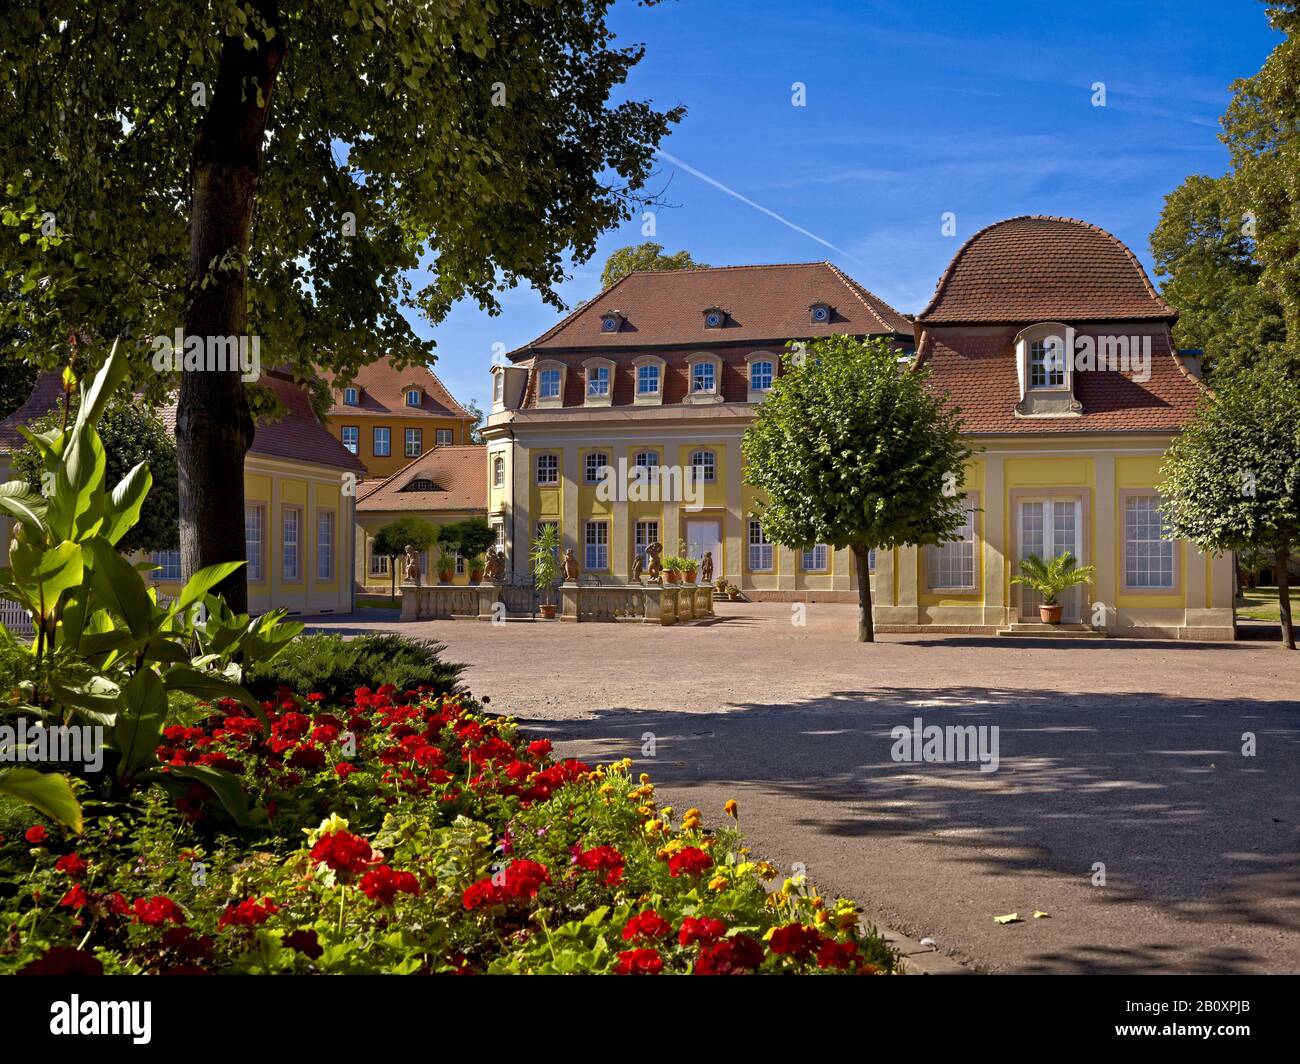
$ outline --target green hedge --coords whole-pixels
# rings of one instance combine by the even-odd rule
[[[451,693],[458,689],[463,665],[444,661],[440,656],[446,646],[432,641],[414,640],[395,634],[378,634],[347,640],[331,635],[304,636],[296,640],[272,661],[256,664],[245,674],[245,685],[258,699],[270,699],[282,685],[296,692],[316,692],[332,703],[350,702],[353,692],[362,686],[375,689],[384,684],[391,684],[399,691],[428,687],[434,694]]]

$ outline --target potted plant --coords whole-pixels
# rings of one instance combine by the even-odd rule
[[[469,564],[470,570],[470,582],[476,584],[482,581],[484,572],[485,559],[482,554],[477,554],[471,559]]]
[[[738,586],[734,584],[726,584],[725,591],[729,601],[738,601],[740,597],[740,590]]]
[[[718,577],[715,582],[715,590],[719,593],[726,594],[729,586],[727,579],[724,577]]]
[[[537,537],[533,542],[530,549],[530,562],[535,582],[543,597],[543,601],[539,608],[543,619],[555,619],[556,608],[552,600],[553,594],[553,587],[560,573],[559,552],[559,535],[557,525],[547,523],[541,526]]]
[[[685,560],[677,556],[671,556],[664,559],[663,567],[668,583],[672,584],[676,584],[682,581],[685,568]]]
[[[1033,553],[1019,562],[1020,574],[1011,578],[1011,583],[1028,586],[1043,598],[1039,608],[1042,623],[1059,625],[1063,608],[1058,597],[1069,588],[1089,582],[1095,573],[1095,566],[1080,566],[1070,552],[1066,552],[1048,562]]]
[[[687,558],[684,561],[684,569],[686,582],[693,584],[696,583],[698,564],[695,559]]]
[[[453,582],[455,559],[455,553],[443,549],[439,556],[437,568],[440,583],[449,584]]]

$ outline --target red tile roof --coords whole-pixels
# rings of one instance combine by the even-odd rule
[[[290,380],[277,375],[263,374],[259,382],[274,392],[288,412],[280,421],[258,425],[250,451],[255,454],[365,473],[365,466],[335,438],[315,416],[305,391]],[[0,424],[0,451],[13,449],[23,443],[16,426],[26,424],[53,408],[62,394],[59,374],[41,373],[28,400]],[[176,405],[172,402],[155,408],[171,435],[175,435]]]
[[[433,417],[473,419],[471,415],[457,402],[434,372],[426,365],[417,365],[398,371],[387,358],[377,360],[359,370],[354,381],[346,381],[336,374],[327,372],[322,375],[331,383],[334,394],[334,403],[327,415],[333,417],[360,413],[394,417],[428,418]],[[359,406],[343,405],[342,390],[345,384],[354,384],[360,389]],[[407,387],[419,387],[422,393],[421,407],[406,406],[404,392]]]
[[[916,363],[930,367],[933,388],[960,408],[965,432],[975,434],[1062,434],[1094,432],[1176,432],[1193,413],[1203,389],[1172,349],[1167,329],[1152,336],[1150,379],[1141,383],[1119,370],[1074,370],[1074,394],[1084,408],[1078,417],[1018,418],[1013,411],[1020,398],[1013,341],[1018,329],[1010,327],[995,332],[963,333],[958,330],[927,331],[922,338]],[[1079,328],[1080,335],[1093,331]]]
[[[384,480],[364,489],[358,498],[357,509],[359,513],[399,511],[433,512],[440,511],[486,511],[487,495],[487,449],[484,445],[436,446]],[[409,485],[418,480],[430,480],[434,486],[432,490],[407,490]]]
[[[1061,217],[1022,216],[995,223],[972,236],[959,250],[940,279],[930,304],[916,317],[919,324],[1028,323],[1042,321],[1173,320],[1177,313],[1161,298],[1133,253],[1116,237],[1088,223]]]
[[[783,343],[790,340],[848,333],[858,335],[912,333],[912,322],[826,261],[813,263],[739,266],[670,271],[648,271],[629,274],[585,304],[535,340],[510,354],[516,361],[535,352],[587,348],[623,348],[666,345],[705,346],[711,343],[742,342]],[[722,328],[704,328],[704,310],[717,306],[728,313]],[[820,301],[832,307],[831,320],[820,325],[811,323],[810,306]],[[618,331],[609,334],[601,330],[601,318],[613,310],[625,317]]]

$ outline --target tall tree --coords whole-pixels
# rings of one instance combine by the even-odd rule
[[[706,264],[694,261],[689,252],[684,250],[671,254],[664,254],[662,245],[651,242],[620,248],[609,255],[602,273],[602,287],[608,288],[623,277],[633,272],[654,271],[663,271],[706,268]]]
[[[1279,301],[1260,284],[1263,268],[1256,258],[1255,224],[1235,193],[1232,176],[1214,178],[1194,174],[1167,197],[1151,242],[1157,276],[1165,278],[1162,294],[1180,313],[1173,334],[1178,347],[1202,349],[1207,377],[1222,376],[1265,360],[1283,357],[1286,332]]]
[[[745,434],[742,445],[746,481],[767,495],[758,516],[766,535],[779,544],[806,549],[818,543],[853,551],[859,592],[859,641],[874,641],[868,558],[871,550],[938,543],[955,538],[967,515],[961,487],[971,452],[960,439],[960,414],[927,388],[928,372],[923,368],[900,369],[896,350],[886,340],[831,336],[794,350],[783,359],[782,371]]]
[[[610,98],[643,54],[641,47],[617,47],[605,20],[612,0],[405,0],[159,0],[143,5],[122,0],[10,0],[0,27],[0,220],[9,234],[0,272],[0,329],[26,328],[29,355],[49,367],[62,361],[64,339],[74,330],[103,347],[117,335],[134,346],[133,376],[160,393],[176,383],[172,373],[154,373],[152,337],[176,335],[203,346],[228,337],[256,337],[263,363],[289,366],[305,381],[326,367],[347,376],[381,355],[405,366],[431,360],[432,343],[416,337],[405,310],[439,320],[463,296],[499,313],[498,292],[523,281],[558,308],[566,255],[588,259],[599,235],[643,205],[655,147],[683,111]],[[255,429],[239,372],[206,368],[192,354],[180,371],[177,431],[184,570],[244,557],[242,461]],[[219,587],[236,610],[247,604],[242,568]]]
[[[1174,536],[1190,540],[1207,553],[1264,551],[1276,561],[1283,642],[1289,649],[1296,649],[1289,593],[1288,563],[1300,550],[1300,381],[1280,377],[1270,365],[1259,365],[1226,378],[1212,395],[1206,395],[1198,412],[1171,445],[1163,465],[1162,508]]]

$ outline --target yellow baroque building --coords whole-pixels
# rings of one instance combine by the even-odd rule
[[[933,300],[915,319],[905,318],[828,263],[630,274],[493,369],[493,406],[484,433],[488,446],[488,513],[514,573],[527,572],[527,545],[543,522],[553,522],[581,565],[584,580],[624,583],[650,540],[697,559],[711,551],[715,575],[738,585],[750,598],[856,601],[852,558],[821,545],[796,551],[768,542],[754,515],[756,500],[743,478],[739,443],[756,407],[778,373],[785,343],[834,333],[889,337],[930,371],[932,386],[959,408],[974,456],[964,481],[970,519],[960,539],[935,547],[883,551],[872,563],[874,619],[881,630],[987,634],[1037,620],[1037,598],[1010,581],[1024,555],[1054,556],[1067,551],[1097,570],[1091,583],[1064,596],[1065,621],[1113,634],[1201,639],[1233,639],[1233,558],[1207,556],[1169,535],[1160,512],[1159,468],[1168,444],[1194,410],[1201,392],[1197,362],[1176,351],[1170,330],[1176,318],[1129,249],[1109,233],[1074,219],[1021,216],[992,225],[966,241],[940,279]],[[700,491],[652,491],[687,470],[697,470]],[[606,469],[631,472],[611,482],[642,489],[611,492]]]

